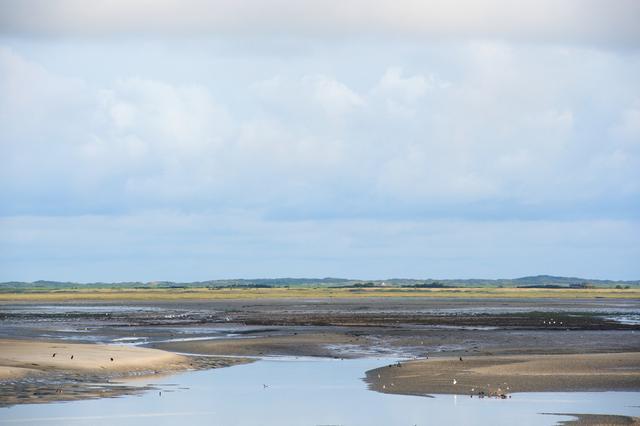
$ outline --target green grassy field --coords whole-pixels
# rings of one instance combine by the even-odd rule
[[[563,299],[606,298],[640,299],[640,289],[549,289],[499,288],[428,288],[424,289],[402,288],[333,288],[319,287],[315,288],[227,288],[213,289],[203,288],[169,289],[67,289],[56,290],[28,289],[13,292],[9,291],[0,293],[0,302],[35,301],[99,301],[128,300],[134,301],[155,300],[190,300],[243,299],[278,299],[287,298],[314,299],[384,297],[437,298],[559,298]]]

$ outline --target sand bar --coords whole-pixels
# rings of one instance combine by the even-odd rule
[[[162,350],[113,345],[89,344],[74,344],[63,342],[54,342],[0,339],[0,380],[53,371],[97,372],[106,373],[124,373],[157,370],[178,370],[188,368],[190,360],[186,357]]]
[[[366,380],[374,390],[386,393],[418,395],[439,394],[454,394],[477,395],[480,391],[488,394],[501,393],[557,391],[581,391],[640,390],[640,351],[631,353],[616,353],[556,355],[479,356],[458,358],[435,358],[405,362],[368,371],[366,375]]]

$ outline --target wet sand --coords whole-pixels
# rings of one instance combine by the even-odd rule
[[[485,356],[508,355],[618,352],[640,352],[639,338],[640,334],[627,331],[595,331],[553,332],[494,330],[487,331],[469,330],[426,330],[407,328],[402,329],[373,327],[367,328],[314,327],[308,330],[297,327],[292,329],[286,327],[253,333],[243,338],[219,338],[212,340],[204,340],[173,342],[156,342],[147,346],[174,352],[209,355],[244,356],[309,356],[343,358],[354,358],[366,356],[415,358],[453,356]]]
[[[30,375],[35,375],[39,374],[39,370],[29,368],[13,367],[0,365],[0,381],[4,380],[15,379]]]
[[[304,356],[327,357],[350,357],[341,351],[344,346],[355,341],[366,342],[365,338],[357,338],[345,334],[328,332],[324,333],[295,333],[285,335],[278,335],[248,338],[235,338],[197,341],[157,343],[152,346],[165,350],[183,353],[209,355],[242,356]]]
[[[404,362],[368,371],[365,377],[371,389],[385,393],[414,395],[447,394],[498,396],[518,392],[573,391],[640,391],[640,352],[624,353],[553,355],[481,356],[454,358],[436,358]]]
[[[573,416],[577,419],[563,421],[559,421],[557,425],[564,426],[618,426],[631,425],[635,426],[640,425],[640,418],[627,416],[613,415],[582,414],[568,413],[546,413],[544,414],[560,415]]]

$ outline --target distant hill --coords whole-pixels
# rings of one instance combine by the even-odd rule
[[[510,279],[407,279],[395,278],[383,280],[364,280],[340,278],[275,278],[253,279],[231,279],[188,282],[155,281],[151,282],[118,282],[114,283],[100,282],[86,283],[39,280],[34,282],[20,282],[14,281],[0,283],[0,291],[24,290],[38,288],[43,289],[98,288],[249,288],[284,287],[405,287],[428,288],[453,287],[497,287],[514,288],[518,287],[541,288],[597,288],[628,287],[633,288],[640,287],[640,280],[624,281],[588,279],[573,277],[565,277],[545,275],[539,275]]]

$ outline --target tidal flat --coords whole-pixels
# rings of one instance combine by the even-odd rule
[[[260,410],[264,396],[277,391],[278,376],[293,378],[283,389],[296,389],[335,416],[310,416],[304,421],[291,409],[265,411],[263,424],[441,424],[446,417],[428,417],[434,412],[472,424],[472,418],[487,408],[491,418],[503,418],[502,425],[520,409],[529,424],[554,424],[559,421],[587,421],[603,414],[614,424],[628,424],[640,415],[638,404],[623,402],[640,398],[640,324],[635,320],[640,313],[640,300],[633,298],[554,298],[368,297],[314,298],[133,300],[92,300],[3,302],[0,306],[0,339],[0,358],[0,368],[27,368],[30,360],[17,361],[14,348],[19,344],[71,345],[77,344],[125,349],[154,349],[180,360],[181,368],[122,369],[117,374],[38,365],[23,374],[4,378],[0,402],[0,424],[105,424],[112,420],[137,424],[144,420],[158,424],[156,398],[162,398],[162,411],[182,412],[183,398],[216,400],[216,414],[207,414],[209,405],[190,406],[193,425],[215,418],[225,419],[216,424],[255,424],[244,410],[233,422],[222,402]],[[500,376],[493,385],[512,382],[506,399],[491,398],[479,403],[474,385],[484,369]],[[352,404],[364,415],[355,418],[329,396],[333,387],[352,389]],[[106,407],[121,403],[126,409],[139,400],[150,401],[143,412],[134,409],[129,418]],[[534,369],[531,362],[566,372],[566,379],[540,380],[554,375],[553,369]],[[232,402],[219,395],[232,388],[246,396]],[[437,362],[446,366],[436,367],[438,380],[417,380],[398,376],[433,377]],[[548,400],[573,401],[563,405],[546,404]],[[313,389],[319,385],[327,392],[318,397]],[[375,404],[367,416],[361,411],[369,404]],[[301,366],[319,373],[301,374]],[[573,413],[563,417],[545,413]],[[90,407],[91,415],[77,414]],[[527,388],[516,383],[536,383]],[[563,366],[575,366],[573,373]],[[194,389],[206,396],[196,397]],[[343,373],[328,374],[327,369]],[[22,398],[9,397],[19,392]],[[526,411],[523,401],[530,401]]]

